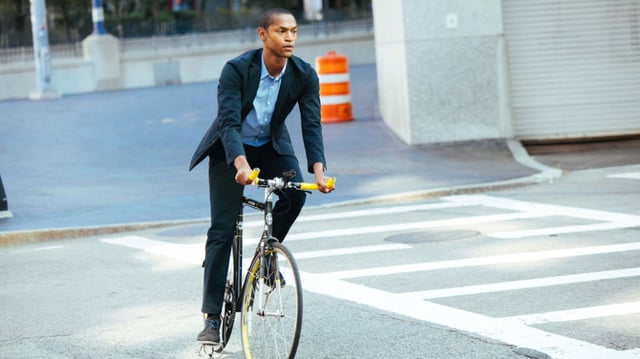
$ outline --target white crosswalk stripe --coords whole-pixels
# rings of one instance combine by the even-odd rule
[[[420,291],[404,294],[421,299],[432,299],[456,296],[490,293],[522,289],[544,287],[604,280],[622,278],[635,277],[640,276],[640,267],[627,269],[585,273],[570,275],[548,277],[496,283],[439,289]]]
[[[335,249],[303,252],[299,252],[295,254],[295,259],[305,259],[311,258],[332,257],[353,254],[371,253],[376,252],[387,252],[397,250],[411,249],[411,246],[404,244],[387,244],[383,245],[363,246],[357,247],[339,248]]]
[[[589,247],[575,248],[547,251],[518,253],[506,255],[481,257],[433,262],[420,263],[403,265],[369,268],[346,271],[325,273],[324,276],[341,279],[376,276],[442,269],[459,268],[510,263],[517,263],[550,259],[582,256],[600,254],[640,250],[640,242],[613,245]]]
[[[504,318],[519,321],[526,325],[531,325],[555,322],[579,320],[609,316],[614,316],[640,313],[640,301],[633,302],[598,306],[590,307],[544,313],[538,313],[527,315],[515,316]]]
[[[640,180],[640,172],[632,172],[628,173],[625,173],[610,175],[606,177],[610,178],[616,178],[629,179],[633,179]]]

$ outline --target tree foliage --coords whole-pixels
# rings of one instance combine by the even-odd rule
[[[26,33],[30,35],[30,23],[29,19],[30,13],[30,5],[29,0],[16,0],[12,1],[4,1],[0,2],[0,46],[5,45],[3,46],[11,45],[11,38]]]
[[[163,0],[102,0],[107,30],[115,36],[140,36],[197,31],[208,31],[255,26],[260,11],[270,7],[282,7],[290,10],[298,17],[299,21],[303,21],[303,0],[182,0],[183,7],[175,12],[171,5],[171,1]],[[92,32],[92,0],[45,0],[49,23],[49,39],[51,43],[80,41]],[[30,10],[30,0],[0,0],[0,47],[23,46],[31,45]],[[370,11],[371,0],[324,0],[326,19],[354,16],[361,10]]]

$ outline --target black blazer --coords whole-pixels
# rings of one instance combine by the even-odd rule
[[[217,116],[202,139],[191,159],[189,171],[209,155],[224,149],[227,163],[231,165],[236,157],[245,154],[241,134],[242,123],[251,110],[258,89],[261,71],[262,48],[247,52],[227,62],[222,69],[217,91],[218,111]],[[310,64],[293,55],[288,60],[270,124],[273,147],[278,154],[295,156],[293,146],[284,121],[297,103],[300,111],[303,139],[308,165],[308,170],[312,173],[312,165],[318,161],[326,167],[324,152],[320,115],[319,82],[317,74]]]

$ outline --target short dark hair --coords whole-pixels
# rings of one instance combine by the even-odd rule
[[[258,27],[266,29],[273,23],[273,17],[276,15],[294,15],[289,10],[282,8],[272,8],[270,9],[264,10],[259,17]]]

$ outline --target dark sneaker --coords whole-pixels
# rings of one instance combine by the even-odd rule
[[[204,344],[218,345],[220,342],[220,319],[205,319],[205,326],[203,330],[199,334],[197,338],[197,342]]]

